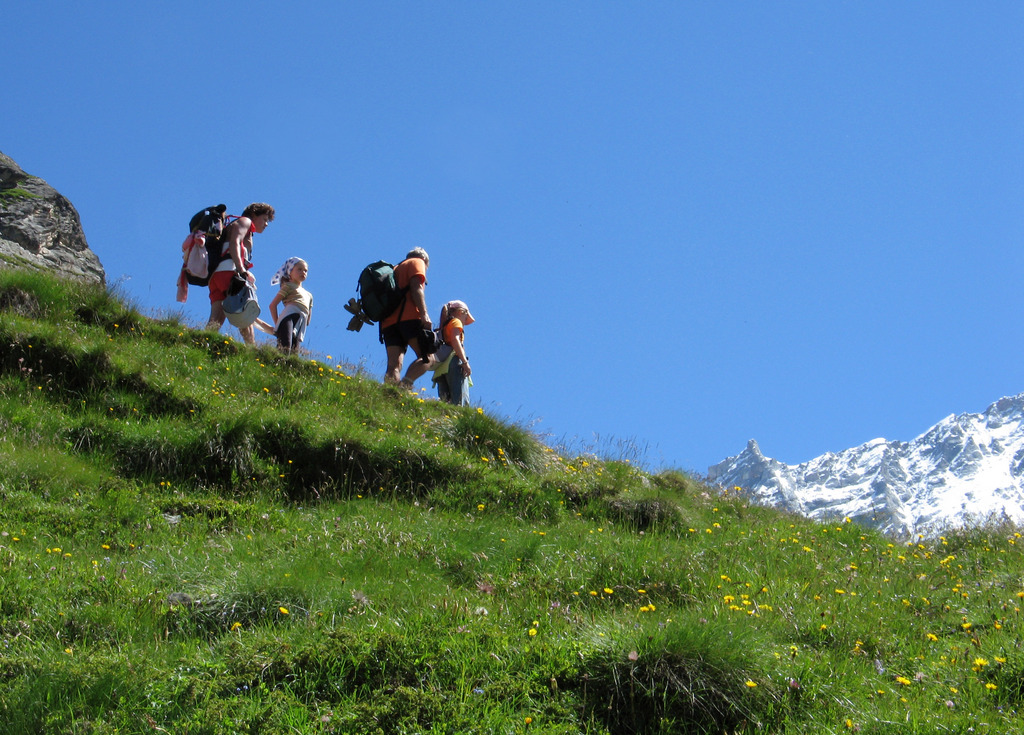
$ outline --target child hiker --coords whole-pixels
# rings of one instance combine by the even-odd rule
[[[287,260],[271,279],[271,286],[280,285],[280,289],[268,306],[274,322],[278,348],[283,352],[292,354],[297,353],[304,336],[305,330],[310,321],[313,302],[313,295],[302,286],[308,275],[308,264],[300,258],[292,257]],[[285,306],[279,316],[278,312],[278,304]]]
[[[469,405],[469,387],[473,384],[470,378],[471,370],[463,345],[464,337],[464,328],[475,321],[464,301],[448,301],[442,308],[439,321],[441,337],[444,343],[434,356],[433,381],[437,386],[439,399],[455,405]]]

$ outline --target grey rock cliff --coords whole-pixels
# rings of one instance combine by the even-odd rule
[[[89,247],[82,229],[78,213],[68,200],[40,178],[27,174],[11,159],[0,151],[0,267],[31,267],[43,269],[62,275],[105,284],[105,272],[97,256]]]

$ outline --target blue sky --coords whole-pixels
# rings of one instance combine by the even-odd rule
[[[204,205],[223,202],[236,214],[251,201],[272,202],[279,216],[254,245],[262,303],[274,296],[268,279],[287,256],[305,257],[316,305],[306,347],[382,375],[383,351],[372,328],[350,334],[343,309],[363,265],[381,258],[396,262],[414,245],[431,253],[427,300],[435,319],[444,300],[465,299],[478,320],[466,333],[478,405],[526,424],[554,441],[699,474],[756,438],[765,454],[791,464],[878,438],[910,440],[947,414],[981,410],[1001,396],[1024,392],[1021,276],[1024,265],[1024,4],[929,2],[290,2],[10,3],[3,13],[6,67],[0,150],[70,198],[111,281],[150,314],[175,313],[174,284],[188,217]],[[192,288],[183,317],[200,325],[209,313],[206,291]]]

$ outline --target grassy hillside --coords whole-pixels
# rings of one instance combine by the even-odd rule
[[[0,270],[0,733],[806,733],[1023,732],[1024,660],[1020,640],[1024,584],[1020,534],[1010,527],[960,531],[934,541],[896,542],[844,521],[824,526],[748,504],[739,492],[720,494],[677,472],[647,474],[625,463],[559,455],[525,431],[474,408],[460,409],[416,397],[330,364],[279,355],[171,321],[152,321],[102,290],[13,270]]]

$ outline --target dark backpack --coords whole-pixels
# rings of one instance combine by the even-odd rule
[[[398,309],[406,297],[407,289],[399,288],[395,278],[393,265],[384,261],[378,261],[367,266],[360,274],[357,285],[357,290],[361,312],[371,322],[380,322]]]
[[[183,275],[188,285],[207,286],[216,268],[223,259],[222,253],[223,247],[222,236],[230,218],[225,214],[227,207],[223,203],[199,211],[191,218],[189,223],[190,233],[183,246]]]

